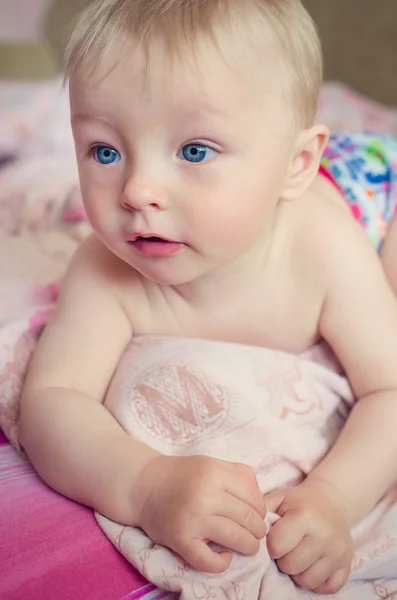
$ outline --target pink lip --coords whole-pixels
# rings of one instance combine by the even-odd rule
[[[148,257],[156,258],[160,258],[172,256],[178,253],[186,247],[186,245],[182,243],[173,241],[163,238],[158,238],[158,236],[145,234],[145,235],[136,234],[127,242],[131,245],[141,254]],[[157,238],[159,239],[152,239]]]

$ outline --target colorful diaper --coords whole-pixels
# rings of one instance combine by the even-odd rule
[[[337,184],[349,205],[355,218],[360,222],[368,235],[373,245],[379,250],[386,236],[387,230],[397,210],[397,138],[385,135],[354,132],[350,134],[342,133],[335,133],[331,136],[321,162],[321,171],[329,176]]]

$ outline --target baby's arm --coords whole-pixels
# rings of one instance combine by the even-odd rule
[[[115,281],[120,265],[97,242],[90,240],[77,255],[66,278],[56,313],[43,335],[31,364],[22,397],[20,432],[21,443],[39,474],[53,488],[66,496],[91,507],[115,521],[142,528],[153,540],[174,550],[196,569],[211,572],[223,572],[232,560],[229,552],[217,553],[208,547],[208,541],[246,555],[255,555],[266,532],[264,521],[266,508],[253,470],[245,465],[237,465],[203,456],[181,457],[164,456],[136,441],[125,432],[103,405],[107,389],[120,357],[133,332],[130,324],[118,301]],[[138,311],[144,304],[131,298]],[[135,277],[131,269],[128,278]]]
[[[370,246],[361,231],[347,226],[343,219],[334,236],[335,242],[327,260],[327,269],[329,276],[329,285],[320,324],[321,332],[333,348],[346,371],[358,400],[336,445],[312,475],[326,479],[342,492],[346,499],[350,521],[353,525],[367,514],[397,480],[397,302],[387,282],[379,258]]]
[[[378,257],[363,233],[349,215],[334,208],[324,218],[311,223],[311,230],[304,240],[310,244],[305,261],[310,269],[309,274],[326,292],[319,325],[320,332],[333,348],[345,369],[357,397],[357,401],[343,430],[333,449],[301,485],[274,493],[265,498],[269,510],[275,510],[282,517],[269,534],[268,545],[271,556],[277,560],[280,569],[291,576],[297,584],[323,594],[335,594],[345,583],[350,571],[353,547],[350,531],[351,527],[364,517],[397,480],[397,437],[395,432],[397,420],[397,303],[386,280]]]
[[[52,487],[64,495],[94,508],[119,522],[134,524],[133,501],[134,481],[145,466],[157,453],[133,440],[121,427],[102,404],[110,380],[122,352],[132,335],[131,326],[116,297],[111,265],[106,264],[106,255],[98,257],[98,245],[90,240],[77,254],[66,277],[55,315],[45,330],[32,360],[22,397],[20,429],[21,443],[41,477]]]

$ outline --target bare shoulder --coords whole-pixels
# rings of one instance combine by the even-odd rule
[[[27,389],[34,390],[46,388],[72,388],[101,401],[118,362],[126,346],[134,333],[131,321],[128,317],[120,300],[123,281],[127,275],[125,267],[93,236],[87,240],[77,252],[72,261],[64,279],[56,309],[40,340],[30,367],[26,385]]]
[[[91,310],[103,303],[108,304],[108,309],[113,307],[112,312],[117,310],[118,301],[117,297],[120,267],[107,250],[93,234],[80,247],[75,254],[69,266],[62,282],[60,297],[56,309],[55,318],[66,311],[75,310],[83,312]]]
[[[397,385],[395,365],[397,360],[397,303],[387,279],[379,257],[362,228],[347,210],[314,196],[306,199],[299,214],[297,207],[295,216],[297,255],[306,266],[308,277],[318,280],[323,290],[323,302],[319,323],[319,333],[332,346],[344,368],[358,397]]]
[[[297,258],[301,260],[312,277],[318,278],[323,284],[325,292],[334,277],[342,277],[344,273],[351,273],[352,269],[357,271],[357,264],[376,264],[380,267],[379,258],[368,237],[361,226],[354,218],[347,208],[331,201],[327,198],[310,193],[301,203],[297,202],[294,208],[293,225],[293,241]]]
[[[146,289],[142,276],[132,267],[116,256],[93,234],[82,245],[76,253],[65,276],[62,288],[62,297],[68,297],[70,293],[74,295],[85,289],[87,293],[92,293],[93,289],[102,298],[106,297],[131,317],[134,312],[145,309]],[[134,328],[132,321],[130,326]]]
[[[133,269],[126,265],[106,248],[94,233],[92,234],[78,249],[71,262],[65,277],[65,286],[75,283],[76,279],[82,279],[82,282],[87,281],[86,276],[89,275],[88,281],[91,283],[107,283],[109,287],[105,288],[109,293],[114,293],[123,282],[129,273],[130,279],[133,274]]]
[[[296,301],[302,305],[302,314],[306,308],[316,315],[319,335],[329,340],[332,335],[324,325],[324,307],[330,304],[330,299],[337,295],[342,299],[353,287],[358,290],[358,284],[369,274],[379,289],[383,287],[385,278],[379,257],[359,223],[354,218],[349,209],[325,196],[311,193],[304,198],[286,207],[288,214],[288,242],[293,270],[295,289],[299,291]]]

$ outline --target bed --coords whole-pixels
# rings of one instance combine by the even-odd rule
[[[1,83],[0,88],[0,393],[2,397],[0,420],[10,439],[15,441],[15,432],[7,426],[13,420],[6,398],[20,388],[19,367],[28,358],[23,352],[11,347],[10,340],[28,313],[34,312],[38,327],[43,322],[57,291],[56,283],[61,278],[70,257],[80,241],[88,232],[80,199],[71,136],[68,123],[67,95],[60,90],[60,81],[56,79],[39,84]],[[121,556],[99,528],[90,509],[78,505],[58,495],[41,482],[24,456],[13,448],[4,434],[0,432],[0,600],[21,600],[28,597],[37,600],[91,600],[162,599],[175,597],[152,586]],[[397,112],[370,101],[341,84],[326,84],[322,91],[319,109],[320,117],[333,129],[366,129],[397,134]]]

